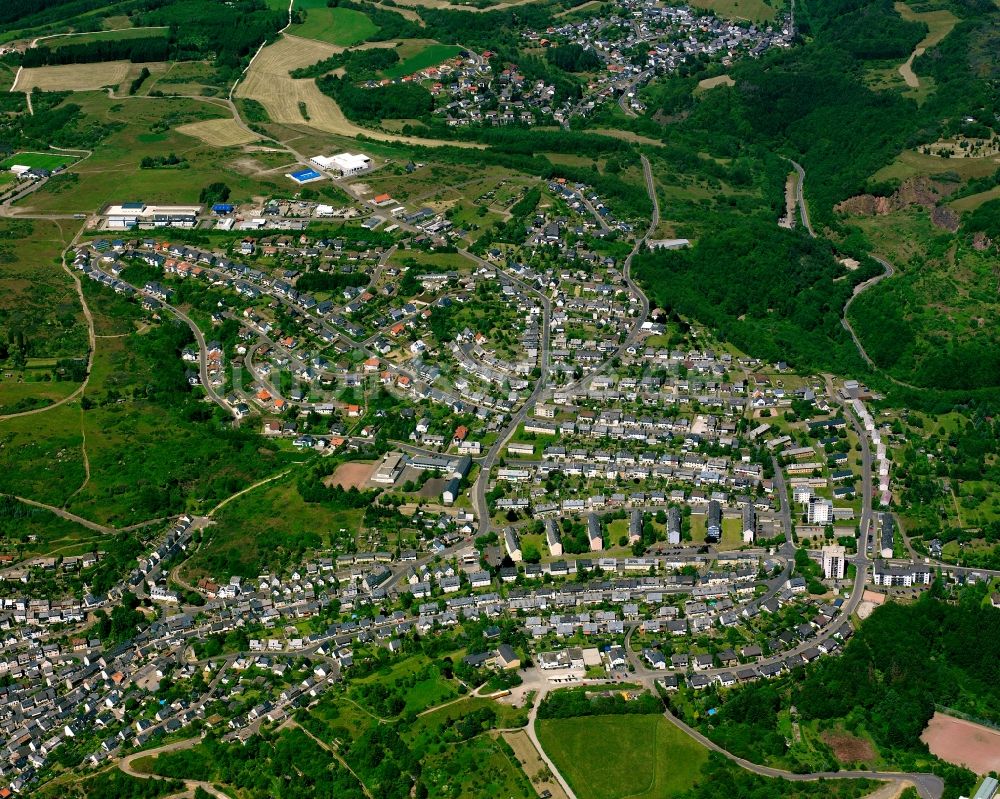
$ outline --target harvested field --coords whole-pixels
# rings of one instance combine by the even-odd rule
[[[518,761],[525,773],[539,793],[548,790],[553,799],[566,799],[566,793],[554,778],[524,730],[502,733],[503,737],[511,747]],[[544,775],[544,779],[540,779],[536,782],[534,777]]]
[[[253,99],[264,105],[273,121],[280,124],[306,125],[322,131],[352,138],[361,134],[380,141],[397,141],[426,146],[452,146],[481,147],[472,143],[397,136],[361,127],[349,121],[335,101],[321,92],[313,79],[293,79],[289,74],[291,70],[310,65],[326,58],[343,49],[328,44],[286,35],[259,53],[237,89],[236,96]],[[307,118],[302,115],[302,106],[306,109]]]
[[[872,761],[875,757],[875,752],[870,742],[862,738],[853,735],[843,730],[829,730],[822,733],[820,737],[832,750],[837,759],[843,764],[859,763]]]
[[[735,82],[733,78],[728,75],[720,75],[713,77],[700,80],[697,86],[697,89],[703,91],[722,85],[729,86],[734,86]]]
[[[1000,731],[964,720],[936,712],[921,735],[921,739],[934,755],[950,763],[967,767],[981,776],[993,771],[1000,771]]]
[[[242,128],[234,119],[215,119],[206,121],[186,124],[175,128],[179,133],[199,139],[209,145],[223,147],[236,146],[250,143],[260,139],[255,134]]]
[[[35,88],[47,91],[83,91],[98,90],[107,86],[118,86],[127,76],[132,65],[129,61],[114,61],[89,64],[71,64],[21,69],[12,91],[30,92]]]
[[[323,482],[328,486],[339,486],[344,489],[356,488],[360,490],[366,487],[371,476],[377,466],[377,463],[349,462],[340,465],[331,476]]]

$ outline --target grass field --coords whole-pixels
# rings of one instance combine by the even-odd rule
[[[133,65],[127,61],[112,61],[103,63],[57,65],[23,69],[11,90],[29,92],[36,88],[46,91],[85,91],[96,90],[109,86],[117,86],[124,81]]]
[[[303,533],[314,534],[319,543],[326,543],[330,533],[345,529],[354,533],[361,527],[362,510],[331,510],[322,505],[305,503],[295,487],[296,472],[288,476],[254,490],[234,500],[219,511],[206,534],[206,543],[185,563],[184,572],[190,579],[212,574],[215,578],[227,578],[232,575],[255,576],[268,567],[273,568],[294,549],[307,547],[311,538]]]
[[[209,145],[176,130],[192,123],[228,121],[224,111],[208,102],[177,98],[165,98],[148,101],[118,101],[99,94],[81,95],[72,98],[89,116],[122,126],[96,147],[93,155],[66,173],[55,177],[21,203],[19,207],[49,213],[93,212],[111,203],[137,198],[145,202],[196,203],[202,188],[216,181],[223,181],[231,188],[234,201],[238,202],[279,189],[277,177],[251,174],[233,164],[233,152]],[[161,156],[169,151],[185,158],[188,164],[186,169],[142,170],[137,167],[144,156]]]
[[[360,11],[344,8],[328,8],[324,6],[311,6],[307,8],[305,23],[290,27],[289,33],[296,36],[326,42],[339,47],[349,47],[363,42],[379,30],[367,15]]]
[[[777,9],[763,0],[693,0],[692,5],[697,8],[701,8],[713,11],[720,17],[731,19],[746,19],[754,21],[766,21],[775,18]]]
[[[15,165],[23,165],[33,168],[54,170],[72,163],[77,159],[70,156],[51,153],[21,152],[0,161],[0,169],[8,170]]]
[[[429,67],[437,66],[458,54],[462,50],[458,46],[435,43],[426,46],[409,56],[402,54],[402,60],[393,67],[385,71],[385,76],[396,78],[412,74]]]
[[[564,719],[547,719],[537,722],[537,733],[543,747],[579,799],[668,799],[682,794],[693,786],[709,753],[659,714],[658,715],[600,716]]]
[[[53,221],[0,220],[0,339],[6,343],[16,340],[19,335],[24,337],[26,358],[80,357],[87,353],[86,330],[80,305],[71,278],[59,265],[60,254],[70,234]]]
[[[103,31],[98,31],[54,37],[43,39],[39,42],[39,46],[55,49],[67,46],[86,44],[102,41],[116,41],[130,39],[149,38],[168,35],[169,27],[150,27],[148,28],[127,28]]]

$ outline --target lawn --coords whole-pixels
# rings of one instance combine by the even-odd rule
[[[387,77],[396,78],[406,76],[430,67],[435,67],[456,56],[463,49],[458,46],[435,43],[426,46],[408,57],[404,57],[402,61],[384,72]]]
[[[22,165],[35,168],[54,170],[74,162],[76,159],[71,156],[50,153],[20,152],[0,162],[0,169],[8,170],[15,165]]]
[[[341,47],[348,47],[361,43],[380,30],[365,13],[353,9],[341,8],[327,8],[323,6],[314,6],[310,3],[305,8],[306,18],[304,23],[292,26],[288,31],[293,35],[325,42]],[[298,6],[303,7],[301,1]]]
[[[580,799],[665,799],[683,794],[694,785],[708,757],[708,751],[660,715],[624,715],[541,720],[537,724],[537,733],[544,749]]]

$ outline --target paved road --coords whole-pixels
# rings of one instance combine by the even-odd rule
[[[842,325],[848,332],[852,338],[859,352],[868,365],[873,369],[881,371],[869,356],[849,321],[848,314],[849,309],[854,300],[862,293],[894,274],[894,267],[887,260],[875,255],[870,256],[884,267],[883,273],[875,276],[855,286],[852,294],[845,304],[842,317]]]
[[[807,206],[804,197],[803,189],[805,177],[805,171],[802,166],[792,159],[788,159],[797,173],[798,177],[796,188],[796,202],[798,206],[800,219],[802,224],[808,232],[811,237],[815,238],[816,234],[811,225]]]
[[[529,713],[525,731],[541,758],[564,791],[569,799],[577,799],[575,794],[545,751],[538,738],[535,727],[538,708],[546,692],[543,688],[536,693],[532,707]]]
[[[141,779],[162,780],[167,779],[159,776],[136,771],[133,764],[136,759],[147,757],[154,757],[160,754],[188,749],[193,747],[201,742],[201,738],[197,737],[174,742],[154,749],[137,752],[129,755],[119,761],[118,765],[121,771],[133,777]],[[201,788],[217,799],[231,799],[227,795],[216,789],[211,783],[198,780],[186,780],[182,780],[188,790],[193,792],[197,788]]]
[[[891,781],[898,783],[912,782],[923,799],[940,799],[944,789],[943,780],[935,775],[922,773],[905,773],[866,771],[817,772],[801,774],[759,765],[738,757],[724,749],[696,730],[690,727],[667,710],[664,714],[668,720],[681,730],[706,747],[724,756],[746,770],[765,777],[785,779],[791,781],[815,781],[821,779],[865,779]]]

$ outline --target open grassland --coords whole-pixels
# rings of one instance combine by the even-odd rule
[[[284,36],[260,52],[237,89],[236,96],[255,100],[263,104],[273,122],[289,125],[305,125],[325,132],[352,138],[361,134],[377,140],[392,141],[431,146],[479,146],[473,143],[441,141],[411,137],[394,136],[384,132],[361,127],[348,120],[334,100],[321,92],[313,79],[293,79],[289,74],[291,70],[313,64],[339,51],[337,47],[312,40]]]
[[[1000,199],[1000,186],[996,186],[988,190],[974,194],[952,201],[947,204],[959,212],[964,212],[974,210],[984,203],[996,199]]]
[[[211,146],[180,132],[176,129],[194,123],[229,121],[226,111],[210,102],[178,98],[115,100],[99,94],[75,95],[73,102],[82,106],[89,116],[119,127],[99,145],[92,156],[52,179],[22,202],[18,207],[43,212],[93,212],[111,203],[133,200],[167,203],[197,203],[202,188],[216,181],[223,181],[231,188],[235,202],[247,200],[256,195],[269,193],[279,188],[279,177],[248,174],[232,165],[233,152]],[[139,164],[145,156],[161,156],[172,151],[187,162],[183,169],[140,169]]]
[[[713,11],[719,16],[728,19],[744,19],[758,22],[771,20],[775,17],[777,9],[763,0],[693,0],[692,6]]]
[[[42,379],[30,379],[38,370],[27,370],[26,379],[21,379],[21,374],[7,371],[0,372],[0,415],[14,413],[48,405],[60,400],[71,394],[78,386],[76,382],[62,380]],[[50,372],[46,369],[43,374],[50,376]]]
[[[357,10],[344,8],[330,8],[323,7],[309,7],[306,11],[306,18],[303,24],[293,26],[288,30],[291,34],[301,37],[329,43],[341,47],[349,47],[363,42],[379,30],[367,15]]]
[[[385,71],[386,76],[396,78],[413,74],[427,68],[437,66],[456,56],[462,50],[458,46],[433,43],[420,49],[411,55],[400,54],[403,60],[391,68]]]
[[[23,69],[11,90],[29,92],[36,88],[45,91],[82,91],[97,90],[103,87],[117,86],[124,81],[133,65],[127,61],[113,61],[101,63],[57,65]]]
[[[244,129],[234,119],[215,119],[202,122],[191,123],[176,127],[177,132],[196,138],[210,145],[220,147],[231,147],[250,143],[260,139],[257,135]]]
[[[546,752],[579,799],[665,799],[682,794],[694,785],[708,757],[708,751],[660,715],[625,715],[540,720],[537,724],[538,737]]]
[[[945,172],[953,172],[964,180],[975,177],[985,177],[993,174],[1000,165],[1000,156],[990,156],[978,158],[945,158],[921,153],[914,150],[904,150],[893,162],[877,171],[872,178],[876,182],[892,180],[903,180],[921,175],[932,176]]]
[[[13,351],[21,348],[27,359],[40,358],[83,357],[87,351],[86,330],[81,309],[72,280],[61,267],[59,259],[70,233],[53,221],[0,220],[0,339]]]
[[[78,403],[70,403],[40,414],[0,421],[0,472],[4,474],[3,491],[60,507],[81,484],[84,478],[84,470],[81,445],[80,409]]]
[[[917,45],[905,62],[897,69],[908,89],[906,94],[919,102],[926,100],[927,79],[921,79],[913,70],[914,59],[923,55],[927,49],[934,47],[946,37],[958,22],[958,18],[948,9],[939,9],[930,11],[916,12],[906,3],[896,2],[894,8],[905,20],[921,22],[927,25],[928,33]]]
[[[291,474],[248,492],[225,505],[214,517],[215,523],[205,531],[205,544],[185,563],[184,573],[188,580],[208,575],[221,579],[234,575],[254,576],[269,567],[273,569],[293,556],[327,543],[330,533],[337,533],[343,529],[353,534],[361,527],[362,510],[336,510],[320,504],[304,502],[296,487],[297,472],[293,470]]]
[[[58,516],[48,510],[23,504],[20,508],[23,515],[16,518],[0,517],[0,553],[15,555],[19,560],[48,554],[64,556],[83,553],[99,547],[105,534]]]

